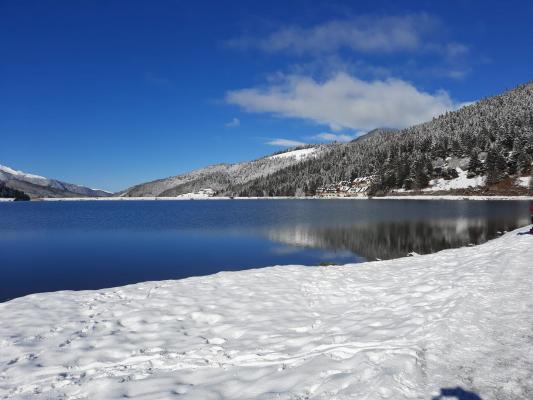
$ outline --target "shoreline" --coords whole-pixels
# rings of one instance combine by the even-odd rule
[[[147,197],[99,197],[45,198],[32,199],[31,201],[45,201],[49,202],[60,201],[198,201],[247,200],[449,200],[453,201],[462,200],[485,201],[533,201],[533,196],[508,196],[504,195],[484,196],[447,195],[389,195],[391,196],[369,197],[360,197],[312,196],[300,197],[290,196],[268,197],[231,197],[225,196],[203,197],[157,197],[153,196]],[[12,199],[6,200],[5,201],[12,201]]]

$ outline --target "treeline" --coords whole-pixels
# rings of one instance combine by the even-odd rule
[[[456,170],[447,166],[448,157],[466,160],[469,176],[487,175],[487,185],[494,185],[509,176],[530,174],[533,157],[533,83],[528,83],[500,95],[487,98],[453,112],[449,112],[428,122],[395,132],[382,132],[345,144],[332,144],[320,157],[307,160],[246,183],[230,185],[225,193],[240,196],[275,196],[314,195],[319,186],[357,177],[372,175],[378,176],[372,191],[383,192],[398,188],[419,189],[426,187],[431,179],[440,178],[450,179],[457,176]]]
[[[6,186],[4,182],[0,182],[0,198],[13,198],[17,201],[26,201],[30,200],[30,197],[25,193],[19,190],[13,189],[7,186]]]

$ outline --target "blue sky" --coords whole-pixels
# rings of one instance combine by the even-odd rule
[[[0,164],[66,181],[116,191],[136,183],[172,175],[212,163],[245,161],[294,144],[347,139],[378,126],[402,127],[428,119],[441,112],[532,80],[533,3],[524,1],[279,1],[30,1],[0,0]]]

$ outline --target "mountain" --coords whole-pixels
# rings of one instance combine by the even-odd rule
[[[375,129],[347,143],[336,143],[299,147],[248,162],[214,165],[187,173],[134,186],[117,195],[129,197],[158,196],[175,196],[198,193],[203,189],[210,189],[218,195],[237,196],[280,196],[315,195],[318,188],[361,177],[371,177],[372,185],[368,193],[372,195],[396,192],[430,191],[434,193],[481,194],[530,194],[529,176],[532,172],[533,150],[533,81],[519,86],[502,94],[486,98],[453,112],[448,112],[425,123],[399,130],[384,128]]]
[[[132,187],[118,194],[124,197],[150,197],[154,196],[171,197],[197,192],[206,188],[213,189],[216,193],[224,192],[232,185],[240,185],[258,179],[263,179],[267,176],[281,170],[300,163],[306,160],[312,160],[320,156],[326,149],[328,145],[318,145],[314,146],[302,146],[289,151],[279,152],[253,161],[230,164],[219,164],[206,167],[184,174],[157,180]]]
[[[241,196],[291,196],[297,193],[315,194],[318,187],[360,177],[375,176],[371,194],[402,190],[425,190],[431,182],[439,182],[457,179],[469,179],[486,183],[482,189],[484,194],[501,193],[525,194],[528,189],[521,187],[514,188],[515,182],[524,181],[526,175],[531,174],[533,157],[533,83],[529,82],[496,96],[486,98],[453,112],[448,112],[428,122],[397,131],[377,131],[345,144],[333,143],[317,157],[279,170],[262,178],[243,183],[234,182],[226,189],[226,194]]]
[[[50,179],[40,176],[26,173],[4,166],[0,165],[0,181],[5,187],[20,191],[28,195],[32,198],[55,197],[107,197],[113,195],[106,191],[95,189],[91,189],[86,187],[59,181],[54,179]]]

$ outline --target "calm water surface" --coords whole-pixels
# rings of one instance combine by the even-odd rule
[[[31,293],[69,289],[95,289],[151,280],[173,279],[214,273],[219,271],[236,270],[280,264],[358,263],[366,260],[385,259],[405,256],[408,252],[428,253],[448,248],[481,243],[497,236],[500,232],[529,224],[527,202],[513,201],[422,201],[368,200],[222,200],[218,201],[142,201],[36,202],[0,203],[0,301]]]

